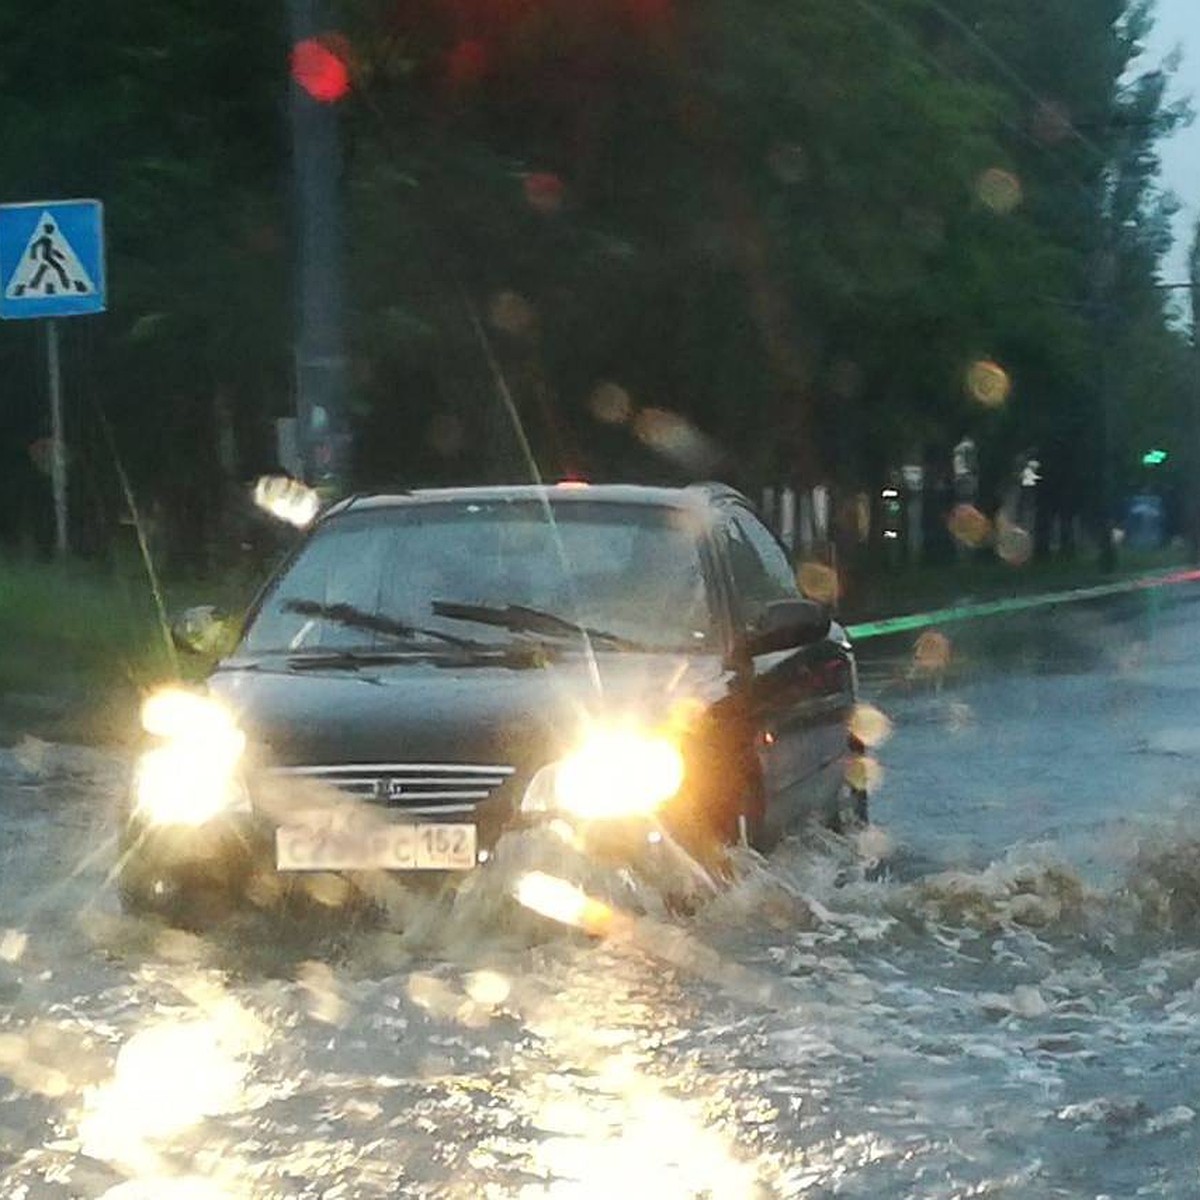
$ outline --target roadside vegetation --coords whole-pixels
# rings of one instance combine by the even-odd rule
[[[207,570],[209,553],[238,527],[230,493],[276,464],[275,420],[295,414],[288,86],[302,86],[336,112],[342,150],[327,165],[343,182],[351,485],[528,479],[530,468],[497,385],[502,380],[543,475],[644,480],[720,476],[756,496],[768,484],[874,497],[898,464],[924,462],[932,479],[965,434],[979,445],[979,508],[994,512],[1020,454],[1035,453],[1042,470],[1036,535],[1048,554],[1052,519],[1100,524],[1108,457],[1115,501],[1148,483],[1140,456],[1152,446],[1169,453],[1152,484],[1178,496],[1198,477],[1190,412],[1191,368],[1179,297],[1159,274],[1176,202],[1158,186],[1158,142],[1189,117],[1176,62],[1142,57],[1154,7],[1145,0],[835,0],[753,7],[740,0],[600,0],[583,14],[573,0],[512,4],[328,0],[328,33],[290,66],[284,7],[229,0],[97,0],[59,5],[40,23],[12,4],[0,16],[0,170],[8,196],[97,195],[106,201],[112,310],[63,329],[78,549],[102,554],[125,514],[117,455],[171,565]],[[32,321],[0,328],[0,538],[28,535],[45,511],[43,350]],[[45,19],[72,54],[47,62]]]
[[[1180,545],[1158,550],[1127,550],[1122,553],[1120,570],[1115,573],[1103,571],[1092,557],[1065,560],[1033,561],[1018,567],[981,553],[973,561],[935,566],[877,567],[848,579],[843,614],[847,621],[860,621],[934,610],[957,605],[1039,593],[1086,588],[1144,575],[1166,574],[1193,562],[1188,551]]]
[[[104,569],[91,564],[0,560],[0,719],[0,744],[30,733],[43,738],[118,744],[137,734],[136,711],[140,698],[159,683],[177,680],[199,680],[211,665],[211,660],[173,648],[143,565],[134,560]],[[985,560],[933,568],[899,568],[856,577],[839,611],[846,622],[931,610],[974,601],[1085,586],[1114,580],[1089,562],[1029,564],[1023,567]],[[161,596],[168,622],[193,604],[211,604],[235,618],[252,599],[263,575],[242,568],[200,579],[167,580]],[[1168,571],[1186,561],[1182,550],[1126,555],[1122,574],[1135,575]]]
[[[139,698],[161,681],[201,677],[208,663],[174,650],[144,569],[134,562],[103,569],[87,563],[55,563],[0,560],[0,733],[0,742],[26,733],[86,741],[121,741],[135,731],[134,719]],[[195,603],[217,603],[224,611],[235,612],[253,596],[253,583],[247,578],[225,576],[219,583],[179,582],[168,584],[162,599],[170,616]]]

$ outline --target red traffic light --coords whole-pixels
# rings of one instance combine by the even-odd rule
[[[334,103],[347,96],[351,86],[347,47],[341,35],[324,35],[299,41],[292,49],[291,72],[295,82],[315,100],[322,103]]]

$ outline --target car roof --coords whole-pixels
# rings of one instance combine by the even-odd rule
[[[459,503],[548,502],[556,505],[576,502],[627,504],[693,509],[707,509],[721,499],[746,500],[735,489],[719,483],[703,483],[677,487],[624,484],[591,484],[568,481],[554,484],[487,485],[415,489],[404,491],[384,491],[353,495],[333,504],[324,515],[325,519],[350,510],[358,511],[437,503]]]

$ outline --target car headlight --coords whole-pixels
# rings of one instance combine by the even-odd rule
[[[142,706],[142,727],[162,743],[147,751],[138,760],[134,784],[135,811],[155,824],[200,825],[225,811],[247,811],[250,803],[238,770],[246,739],[229,711],[212,699],[178,688],[166,688],[150,696]]]
[[[577,751],[540,771],[529,785],[522,803],[523,812],[561,812],[587,821],[650,816],[678,792],[684,780],[684,760],[677,746],[667,738],[634,730],[614,729],[594,731]]]

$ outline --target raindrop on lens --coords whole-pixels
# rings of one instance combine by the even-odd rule
[[[997,408],[1003,405],[1009,397],[1012,387],[1010,378],[1002,366],[990,360],[979,360],[972,363],[968,369],[966,382],[969,395],[976,401],[987,408]]]
[[[977,194],[984,205],[997,214],[1006,215],[1012,212],[1020,205],[1022,198],[1022,189],[1019,179],[1012,173],[1002,168],[988,168],[979,178],[976,187]]]
[[[914,646],[913,663],[918,670],[928,672],[942,671],[949,665],[952,653],[950,640],[943,634],[935,630],[926,630],[918,638]]]
[[[972,505],[964,503],[956,506],[949,515],[947,524],[952,537],[962,545],[971,548],[977,548],[984,545],[990,540],[992,533],[992,525],[988,517]]]
[[[608,382],[600,384],[592,393],[588,402],[589,408],[595,418],[603,423],[616,425],[628,422],[633,414],[633,402],[627,391],[615,383]]]
[[[1005,562],[1012,566],[1023,566],[1031,560],[1033,547],[1031,536],[1027,531],[1015,525],[1007,524],[1000,528],[996,540],[996,554]]]
[[[489,318],[492,325],[499,330],[513,336],[524,336],[531,332],[536,322],[536,314],[529,302],[515,292],[509,290],[501,292],[494,297],[489,310]]]
[[[800,567],[797,574],[798,583],[802,593],[808,598],[823,604],[834,604],[838,598],[840,593],[838,574],[834,568],[819,562],[805,562]]]

